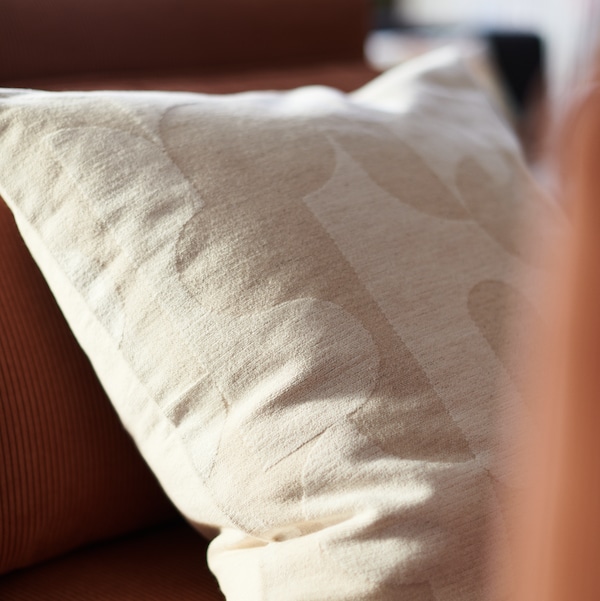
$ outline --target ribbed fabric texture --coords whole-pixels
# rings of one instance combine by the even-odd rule
[[[86,543],[115,536],[169,518],[173,510],[119,422],[86,358],[73,337],[44,281],[17,232],[11,213],[0,198],[0,574],[52,557]]]
[[[220,601],[224,599],[213,576],[209,572],[205,561],[206,543],[188,527],[184,525],[159,530],[155,532],[97,546],[22,572],[18,572],[0,579],[0,598],[5,601]]]

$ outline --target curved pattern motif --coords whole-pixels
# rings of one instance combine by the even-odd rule
[[[392,196],[408,204],[414,209],[430,215],[446,219],[467,219],[468,215],[460,201],[418,153],[407,143],[394,133],[394,123],[389,127],[371,125],[366,133],[347,134],[343,132],[336,137],[344,148],[363,168],[371,179]],[[373,153],[373,147],[379,150]]]
[[[469,293],[468,302],[469,313],[473,321],[512,379],[519,390],[524,394],[526,384],[525,377],[531,366],[531,353],[532,343],[530,333],[541,331],[540,317],[531,302],[516,288],[503,282],[486,280],[475,285]],[[528,324],[528,327],[517,332],[507,326],[507,324]],[[513,341],[519,339],[518,353]]]

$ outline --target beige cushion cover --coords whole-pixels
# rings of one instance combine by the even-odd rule
[[[502,326],[508,299],[530,303],[531,292],[520,287],[516,272],[525,269],[514,235],[521,199],[518,188],[522,170],[516,144],[452,52],[440,52],[385,75],[351,96],[318,86],[285,93],[256,93],[215,97],[181,93],[52,93],[6,90],[0,96],[0,188],[82,347],[86,350],[123,421],[166,490],[185,516],[213,539],[209,562],[229,600],[467,600],[483,599],[486,543],[502,543],[502,528],[491,536],[491,517],[499,517],[497,494],[509,480],[509,452],[498,453],[497,410],[516,420],[519,369],[504,355]]]

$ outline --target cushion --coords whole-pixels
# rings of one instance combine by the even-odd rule
[[[84,544],[113,537],[173,518],[175,512],[120,423],[88,361],[70,331],[43,278],[19,235],[11,212],[0,198],[0,545],[0,574],[51,558]]]
[[[444,50],[396,69],[349,96],[324,87],[223,96],[150,92],[58,93],[4,89],[0,102],[0,190],[13,210],[22,233],[82,347],[87,352],[118,413],[167,492],[187,519],[210,538],[209,562],[228,600],[476,600],[484,595],[488,538],[501,547],[504,538],[498,499],[510,483],[512,447],[501,442],[504,429],[496,428],[499,411],[509,424],[518,419],[520,367],[505,351],[503,322],[514,306],[531,306],[533,292],[521,285],[522,273],[534,272],[518,242],[524,172],[517,143],[494,113],[454,52]]]

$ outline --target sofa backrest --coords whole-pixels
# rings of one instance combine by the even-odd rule
[[[50,2],[35,0],[0,0],[0,83],[37,78],[95,72],[124,72],[178,69],[221,69],[229,67],[283,66],[319,61],[356,60],[362,56],[364,38],[368,28],[368,0],[175,0],[54,0]]]

